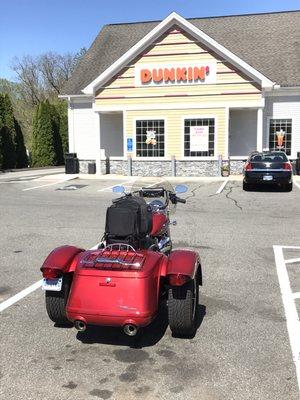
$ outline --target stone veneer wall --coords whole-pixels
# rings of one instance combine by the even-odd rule
[[[218,161],[214,160],[182,160],[180,161],[176,160],[176,176],[218,176]],[[132,160],[132,176],[172,176],[172,165],[170,160],[156,160],[146,161]],[[101,160],[101,174],[105,174],[109,173],[127,176],[128,170],[128,164],[127,160]],[[230,161],[230,174],[237,174],[242,172],[243,161]],[[95,160],[79,160],[79,172],[84,174],[88,172],[88,162],[95,162]],[[228,163],[224,162],[222,163],[226,164]]]
[[[79,160],[79,173],[86,174],[88,174],[88,164],[91,163],[95,162],[95,160]]]
[[[218,161],[192,161],[186,160],[188,161],[176,161],[176,175],[179,176],[218,176]]]
[[[132,175],[137,176],[171,176],[172,174],[172,170],[171,161],[139,161],[133,160],[132,163]]]
[[[235,175],[242,174],[243,167],[244,165],[244,161],[240,160],[231,160],[230,163],[230,173],[231,175]]]

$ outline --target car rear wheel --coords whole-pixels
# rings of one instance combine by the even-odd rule
[[[65,325],[70,323],[66,316],[66,306],[70,290],[71,280],[67,275],[63,277],[62,287],[61,291],[57,292],[58,291],[46,291],[45,294],[46,309],[49,317],[52,321],[59,325]]]
[[[292,191],[293,187],[293,183],[289,183],[285,185],[285,190],[288,192]]]
[[[173,335],[178,336],[190,336],[194,334],[196,329],[196,321],[198,305],[199,293],[199,286],[197,277],[182,286],[177,286],[171,287],[168,291],[168,309],[169,325]]]
[[[243,190],[246,191],[250,191],[252,187],[252,185],[250,185],[250,184],[243,181]]]

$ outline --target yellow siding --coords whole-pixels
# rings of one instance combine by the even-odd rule
[[[217,152],[216,156],[221,153],[224,157],[226,153],[226,139],[227,135],[226,128],[226,111],[224,108],[208,109],[188,109],[166,110],[155,110],[133,111],[126,111],[124,125],[124,134],[128,137],[135,137],[135,119],[165,119],[166,152],[165,156],[169,158],[174,154],[178,160],[183,157],[183,121],[184,117],[215,117],[215,140],[217,143]]]
[[[103,88],[98,91],[96,103],[108,105],[107,97],[112,97],[112,104],[115,104],[113,97],[120,96],[124,96],[128,98],[136,96],[142,97],[139,103],[143,102],[147,103],[145,97],[150,96],[154,93],[158,94],[162,93],[166,95],[187,92],[197,93],[201,94],[206,91],[209,97],[211,93],[221,93],[229,89],[235,91],[240,100],[244,100],[242,92],[255,92],[260,94],[260,90],[253,84],[252,80],[235,71],[227,64],[225,60],[217,58],[197,41],[193,40],[188,35],[171,33],[163,36],[155,44],[142,53],[134,62],[118,74]],[[135,65],[169,63],[180,62],[184,63],[189,62],[198,62],[201,64],[214,61],[217,63],[217,69],[216,84],[210,85],[205,84],[187,85],[153,86],[135,87],[134,70]],[[167,99],[162,101],[168,103]],[[226,87],[222,86],[226,83]],[[248,100],[248,96],[244,99]],[[120,88],[120,91],[115,91]]]
[[[233,102],[239,101],[241,107],[243,107],[243,101],[253,101],[253,106],[257,108],[257,101],[261,99],[261,94],[249,94],[245,93],[247,94],[237,96],[233,94],[224,95],[216,94],[209,97],[205,95],[201,96],[163,97],[150,97],[140,98],[139,96],[135,97],[128,98],[106,99],[96,100],[96,104],[99,105],[108,107],[110,106],[129,106],[144,105],[146,109],[148,105],[158,104],[164,104],[166,105],[171,103],[174,104],[183,103],[196,105],[194,103],[205,106],[207,102],[211,103],[215,103],[215,106],[218,107],[218,103],[224,103],[224,101]]]
[[[96,98],[96,105],[103,106],[107,109],[112,108],[129,106],[133,109],[144,107],[144,111],[126,111],[124,132],[127,137],[134,135],[134,119],[139,118],[166,118],[166,158],[174,155],[178,158],[183,157],[182,141],[183,133],[182,116],[214,116],[216,120],[216,133],[217,150],[215,156],[219,154],[226,155],[227,138],[226,111],[224,107],[224,102],[239,102],[242,108],[244,102],[255,105],[262,98],[260,88],[249,78],[238,72],[223,59],[218,58],[214,53],[209,51],[198,41],[185,34],[172,32],[164,35],[121,71],[109,82],[102,88],[98,90]],[[216,61],[217,68],[216,83],[210,84],[201,84],[135,87],[135,65],[169,63],[175,62],[190,63],[196,62],[200,64]],[[179,104],[180,109],[170,110],[165,109],[149,110],[150,107],[169,104]],[[213,107],[209,109],[195,108],[199,103],[199,107],[204,107],[208,102]],[[187,109],[181,109],[182,103],[186,104]]]

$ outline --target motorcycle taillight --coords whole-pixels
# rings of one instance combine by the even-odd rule
[[[247,171],[251,171],[253,168],[252,164],[249,162],[248,161],[245,165],[245,170]]]
[[[59,275],[57,269],[49,267],[46,267],[42,269],[43,278],[46,279],[55,279],[59,277]]]
[[[169,275],[168,276],[169,284],[172,286],[181,286],[191,279],[190,276],[185,275],[181,274],[171,274]]]

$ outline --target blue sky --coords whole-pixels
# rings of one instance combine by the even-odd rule
[[[28,54],[33,56],[49,51],[55,51],[60,53],[77,51],[82,47],[89,47],[91,43],[103,25],[111,23],[162,19],[174,10],[185,17],[198,17],[278,11],[300,9],[300,0],[251,0],[235,0],[212,1],[197,0],[90,0],[0,0],[0,77],[14,80],[14,74],[9,67],[14,56],[21,57]]]

